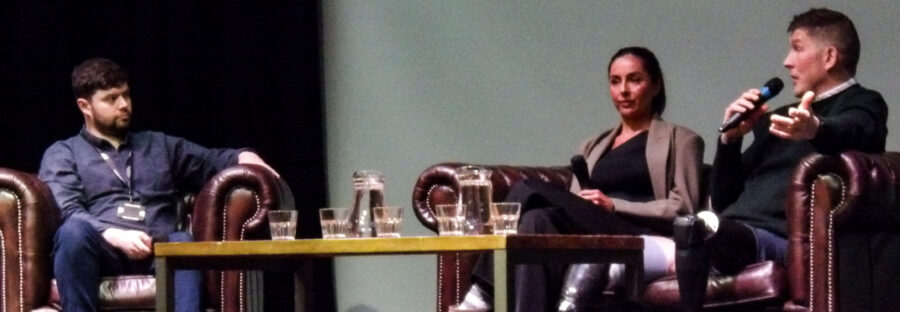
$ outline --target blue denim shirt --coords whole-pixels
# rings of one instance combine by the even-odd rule
[[[209,149],[178,137],[168,136],[159,132],[146,131],[129,134],[117,150],[108,142],[92,135],[83,128],[78,135],[56,142],[45,151],[39,171],[39,178],[49,186],[61,211],[63,222],[69,218],[82,218],[88,220],[99,233],[110,227],[145,231],[153,237],[159,237],[175,231],[176,221],[175,195],[177,190],[197,190],[215,173],[237,162],[237,156],[240,150],[230,149]],[[133,194],[133,200],[147,208],[144,221],[127,220],[117,217],[116,210],[119,205],[129,201],[129,188],[114,173],[110,166],[100,157],[100,152],[107,153],[123,179],[129,179],[126,172],[129,155],[131,155]]]

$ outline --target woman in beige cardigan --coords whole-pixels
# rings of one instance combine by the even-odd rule
[[[662,73],[655,55],[644,47],[630,47],[619,50],[611,59],[609,66],[609,88],[612,100],[622,120],[619,125],[584,142],[579,151],[587,163],[587,172],[581,175],[582,182],[574,177],[569,193],[536,181],[524,181],[514,186],[507,199],[522,202],[524,206],[518,233],[557,234],[610,234],[641,235],[645,241],[645,280],[658,278],[674,270],[674,243],[670,240],[672,220],[677,216],[694,212],[700,206],[702,193],[700,183],[704,143],[701,138],[689,129],[665,122],[660,117],[665,107],[665,91]],[[516,273],[516,311],[576,311],[584,297],[596,297],[602,289],[617,282],[622,267],[602,265],[574,265],[565,280],[566,290],[557,304],[566,267],[548,265],[521,266]],[[473,275],[474,285],[461,306],[484,307],[491,290],[491,265],[481,260]]]

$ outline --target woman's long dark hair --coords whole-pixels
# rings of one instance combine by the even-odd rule
[[[646,48],[642,47],[627,47],[619,50],[613,55],[608,64],[608,74],[612,64],[617,59],[625,55],[633,55],[641,60],[644,68],[650,76],[650,80],[658,85],[660,89],[658,94],[652,99],[651,106],[652,112],[661,116],[666,106],[666,95],[663,74],[658,60],[653,52]]]

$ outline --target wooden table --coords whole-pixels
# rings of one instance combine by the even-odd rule
[[[308,239],[289,241],[241,241],[174,243],[156,243],[155,250],[157,295],[156,300],[157,311],[174,311],[174,269],[227,270],[278,270],[291,271],[302,266],[304,259],[318,257],[425,254],[434,254],[467,251],[479,251],[492,252],[494,257],[495,291],[495,312],[506,312],[513,304],[513,286],[510,282],[514,275],[515,264],[615,262],[626,264],[625,276],[626,294],[631,300],[638,300],[643,292],[643,260],[642,255],[643,241],[640,237],[593,235],[586,236],[564,235],[525,235],[496,236],[374,238],[360,239]],[[302,312],[305,300],[300,284],[298,288],[295,309]],[[295,283],[299,283],[300,277],[295,277]]]

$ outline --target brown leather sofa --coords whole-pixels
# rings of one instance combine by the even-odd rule
[[[708,285],[705,309],[721,311],[752,311],[773,310],[796,311],[889,311],[900,306],[900,291],[893,291],[900,280],[900,205],[897,198],[900,193],[900,153],[891,153],[876,155],[848,152],[837,157],[816,155],[804,159],[795,171],[788,192],[786,211],[789,227],[789,264],[787,268],[770,261],[749,266],[736,276],[711,276]],[[457,197],[454,172],[462,163],[441,163],[426,169],[415,183],[412,199],[415,213],[424,226],[436,232],[437,227],[434,211],[435,204],[455,203]],[[455,253],[438,256],[438,279],[437,312],[447,312],[449,306],[459,302],[470,285],[469,277],[478,253]],[[572,175],[568,167],[483,166],[492,170],[493,198],[503,199],[513,184],[522,179],[538,179],[566,188]],[[660,311],[679,307],[678,287],[674,276],[668,276],[647,285],[642,304]]]
[[[32,174],[0,168],[0,256],[2,296],[2,311],[60,311],[55,281],[51,279],[53,236],[59,224],[59,211],[48,187]],[[195,241],[245,240],[268,238],[267,211],[275,209],[293,209],[293,200],[286,184],[262,167],[250,165],[237,165],[219,172],[194,196],[186,196],[181,208],[189,218]],[[103,311],[134,311],[155,310],[155,278],[151,275],[131,275],[105,278],[100,286],[100,306]],[[245,307],[244,273],[236,271],[218,272],[205,272],[206,294],[204,300],[207,307],[217,311],[243,311]]]

